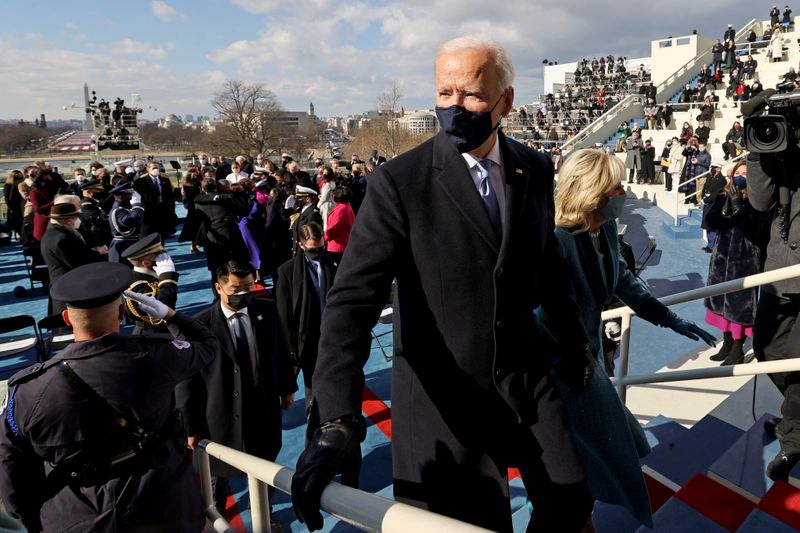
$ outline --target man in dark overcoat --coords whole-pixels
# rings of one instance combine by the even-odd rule
[[[194,317],[210,329],[219,342],[219,348],[213,360],[198,374],[176,387],[176,402],[182,412],[190,447],[194,448],[200,440],[207,439],[274,462],[281,447],[281,408],[287,409],[292,405],[294,393],[297,389],[296,378],[290,359],[274,302],[253,298],[251,291],[255,280],[254,271],[249,264],[230,261],[220,265],[215,286],[220,298]],[[242,474],[224,463],[212,461],[212,470],[215,500],[218,506],[224,506],[228,488],[227,478]]]
[[[506,51],[493,41],[468,36],[444,44],[436,59],[436,111],[442,130],[432,139],[376,168],[333,286],[328,295],[314,377],[314,396],[322,424],[299,459],[291,490],[296,514],[312,531],[322,526],[318,500],[325,484],[357,450],[364,432],[360,406],[365,379],[363,367],[370,353],[370,332],[389,296],[393,278],[398,282],[394,305],[394,353],[392,377],[393,470],[395,499],[496,531],[512,531],[507,482],[507,467],[518,466],[534,507],[530,531],[580,532],[593,509],[583,469],[563,412],[562,401],[550,375],[552,355],[560,355],[559,374],[578,390],[591,378],[593,367],[567,271],[559,258],[554,228],[553,167],[549,159],[497,133],[499,122],[513,109],[513,67]],[[557,347],[543,335],[532,311],[540,305],[557,316],[557,337],[565,342]]]
[[[144,209],[144,218],[141,229],[141,235],[147,235],[155,232],[160,234],[165,239],[174,232],[177,221],[175,210],[175,194],[170,179],[160,174],[160,165],[156,162],[152,161],[147,164],[147,173],[134,180],[133,187],[140,195]]]
[[[303,226],[300,231],[300,247],[302,251],[279,267],[276,300],[277,309],[292,358],[296,366],[303,371],[306,405],[306,415],[309,415],[312,397],[312,378],[317,358],[322,313],[326,304],[327,292],[333,284],[338,265],[324,249],[325,244],[323,231],[321,226],[313,222]],[[307,436],[311,436],[317,425],[311,422]]]

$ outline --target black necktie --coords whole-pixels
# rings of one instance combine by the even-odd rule
[[[243,385],[248,386],[255,386],[255,377],[253,361],[245,329],[245,325],[241,319],[243,318],[242,313],[235,313],[232,318],[233,322],[234,339],[236,354],[236,358],[242,372],[242,377]]]

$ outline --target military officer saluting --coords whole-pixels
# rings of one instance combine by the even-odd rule
[[[124,296],[135,299],[142,311],[179,328],[186,342],[164,335],[150,337],[121,335],[119,330],[125,307],[121,297],[133,278],[131,269],[116,263],[95,263],[76,268],[58,279],[51,288],[51,297],[67,303],[62,316],[73,329],[76,341],[44,364],[37,364],[12,377],[0,417],[0,504],[31,531],[200,531],[204,523],[203,505],[191,464],[173,418],[171,407],[174,386],[199,371],[212,360],[219,346],[215,336],[199,322],[148,296],[126,292]]]
[[[132,181],[127,181],[118,185],[109,192],[114,198],[114,203],[109,215],[109,222],[112,234],[112,239],[109,249],[109,262],[126,262],[121,259],[122,252],[129,246],[139,240],[141,226],[144,216],[144,210],[140,194],[133,189]]]
[[[87,245],[91,248],[110,245],[111,240],[111,233],[106,212],[102,209],[101,204],[95,196],[103,194],[104,188],[103,182],[98,179],[93,179],[84,183],[79,187],[81,198],[81,232],[86,237]]]
[[[174,263],[163,247],[160,234],[154,233],[145,237],[126,248],[122,253],[122,257],[130,262],[133,267],[133,281],[127,290],[152,296],[172,309],[176,307],[179,274],[176,272]],[[136,302],[128,299],[127,306],[130,314],[135,323],[133,334],[140,334],[144,332],[170,333],[177,337],[177,332],[175,328],[171,328],[162,320],[154,320],[139,310]]]

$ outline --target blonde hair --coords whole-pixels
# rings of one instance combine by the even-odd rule
[[[598,149],[580,149],[569,155],[560,169],[555,197],[555,226],[577,229],[577,233],[587,231],[590,225],[592,214],[601,198],[623,180],[625,173],[625,167],[621,160]]]

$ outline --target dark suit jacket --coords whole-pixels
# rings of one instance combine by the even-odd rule
[[[140,234],[145,236],[151,233],[159,233],[163,236],[174,232],[177,220],[175,212],[175,197],[171,182],[167,177],[159,177],[161,192],[161,200],[160,202],[158,192],[149,175],[145,175],[134,180],[134,189],[142,196],[142,203],[145,209],[141,232]]]
[[[290,352],[296,364],[303,370],[305,385],[310,388],[312,384],[312,377],[317,357],[317,350],[320,332],[321,315],[319,309],[319,301],[310,276],[304,253],[299,253],[279,267],[278,272],[276,303],[284,334],[287,340]],[[326,288],[331,289],[338,264],[332,262],[329,256],[325,255],[321,259],[326,279]]]
[[[89,263],[102,261],[106,259],[88,246],[85,242],[67,227],[56,224],[49,224],[41,243],[41,252],[48,269],[51,284],[70,270]]]
[[[533,312],[540,305],[556,317],[558,339],[564,339],[563,355],[575,353],[587,340],[554,232],[553,166],[549,159],[500,134],[500,147],[504,162],[506,189],[505,226],[501,242],[495,234],[464,158],[440,135],[376,168],[327,301],[313,384],[322,422],[359,413],[364,382],[363,367],[370,353],[370,332],[388,299],[393,278],[398,281],[394,304],[394,348],[392,398],[394,476],[425,494],[424,477],[439,462],[466,461],[459,452],[440,457],[440,448],[485,451],[511,417],[532,427],[542,449],[541,456],[552,478],[573,484],[583,477],[556,391],[546,393],[553,346],[541,331]]]
[[[235,354],[234,343],[218,300],[196,315],[196,319],[211,330],[219,341],[219,349],[213,360],[199,373],[176,387],[176,401],[182,412],[187,433],[204,437],[239,450],[245,445],[248,453],[274,461],[281,446],[281,419],[280,404],[281,398],[297,390],[296,379],[281,330],[275,304],[271,301],[255,299],[247,307],[258,350],[257,362],[259,382],[251,398],[245,397],[240,367]],[[220,463],[215,466],[216,475],[229,476],[231,471]]]
[[[217,266],[227,260],[232,259],[249,263],[249,255],[245,243],[238,225],[238,217],[246,215],[250,210],[245,196],[237,194],[224,193],[226,194],[199,194],[195,199],[195,209],[199,225],[199,242],[203,247],[206,253],[209,270],[214,272]]]

